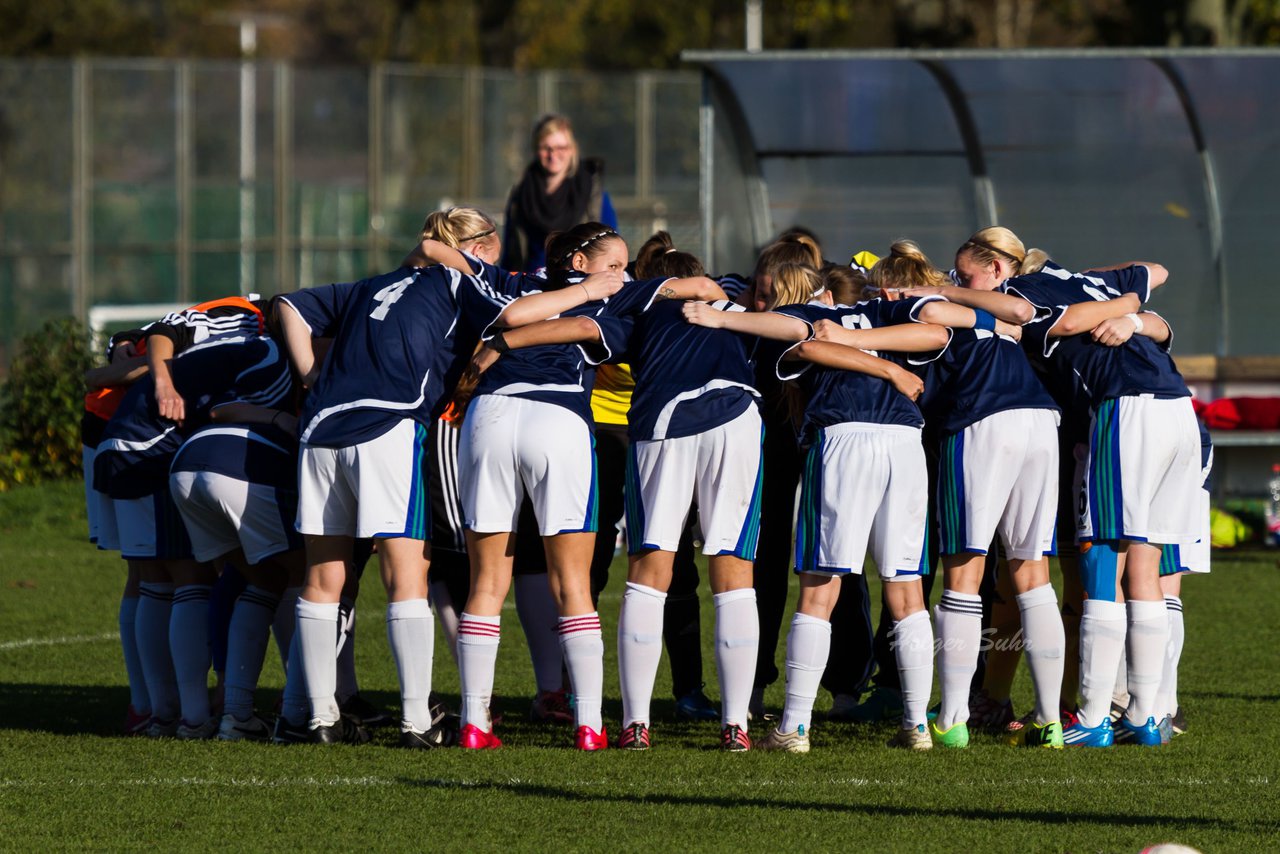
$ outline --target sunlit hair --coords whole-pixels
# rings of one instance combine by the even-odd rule
[[[421,236],[425,239],[433,239],[457,249],[471,249],[480,244],[498,241],[497,226],[489,216],[476,208],[456,206],[429,214],[422,227]]]
[[[765,308],[771,310],[780,306],[806,304],[821,292],[822,286],[818,273],[808,264],[786,264],[779,267],[773,275],[773,293]]]
[[[806,265],[815,270],[822,266],[822,257],[820,248],[812,238],[801,234],[790,233],[764,248],[757,261],[754,276],[757,280],[766,276],[775,277],[777,269],[786,264],[797,264]]]
[[[864,291],[869,285],[868,277],[859,270],[835,263],[824,265],[819,274],[823,288],[831,294],[834,305],[850,305],[862,299]]]
[[[599,222],[587,222],[566,230],[554,232],[548,236],[545,246],[548,271],[572,269],[572,258],[580,252],[589,260],[594,259],[605,251],[609,240],[623,240],[616,230]]]
[[[1026,249],[1022,241],[1009,229],[999,226],[992,226],[980,230],[971,236],[957,251],[957,256],[968,255],[974,262],[986,267],[998,259],[1012,264],[1016,275],[1023,275],[1040,271],[1049,260],[1048,254],[1038,248]]]
[[[705,270],[700,260],[693,254],[677,250],[669,233],[660,229],[641,246],[636,255],[635,268],[637,278],[641,280],[672,277],[683,278],[705,275]]]
[[[871,268],[869,276],[871,283],[878,288],[906,288],[926,286],[939,286],[952,284],[948,275],[937,269],[914,241],[908,240],[899,240],[891,245],[889,255],[883,258]]]
[[[531,139],[533,154],[537,157],[539,148],[547,137],[558,132],[564,133],[568,139],[572,150],[567,175],[572,176],[576,173],[579,166],[579,156],[578,147],[571,122],[566,115],[555,113],[548,113],[538,119],[534,126]]]

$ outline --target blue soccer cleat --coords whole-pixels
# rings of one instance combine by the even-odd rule
[[[1086,727],[1078,720],[1070,726],[1064,729],[1062,735],[1064,746],[1069,747],[1090,747],[1101,748],[1110,747],[1114,741],[1114,734],[1109,719],[1104,718],[1101,724],[1095,727]]]
[[[1162,737],[1161,730],[1154,717],[1149,717],[1145,724],[1137,725],[1130,723],[1126,717],[1121,717],[1118,723],[1114,738],[1115,742],[1155,747],[1168,742]]]

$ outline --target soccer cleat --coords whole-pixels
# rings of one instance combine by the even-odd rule
[[[169,721],[153,718],[144,733],[147,738],[170,738],[175,737],[178,729],[178,724],[177,720]]]
[[[217,739],[221,741],[250,741],[265,742],[271,738],[271,731],[265,721],[255,715],[243,720],[238,719],[232,714],[225,714],[222,718],[217,733]]]
[[[311,742],[311,731],[306,724],[296,725],[291,723],[282,716],[277,716],[271,738],[271,743],[279,745],[288,745],[306,743]]]
[[[462,727],[458,743],[460,747],[470,750],[496,749],[502,746],[501,740],[491,731],[487,732],[472,724],[467,724]]]
[[[1109,717],[1114,730],[1119,721],[1127,713],[1127,705],[1121,704],[1113,699],[1110,706]]]
[[[425,732],[418,732],[411,729],[402,728],[399,737],[399,747],[424,750],[454,746],[457,742],[457,729],[451,730],[441,727],[433,727]]]
[[[970,736],[967,721],[958,721],[950,727],[944,730],[939,728],[934,720],[928,726],[929,732],[934,740],[943,747],[954,749],[964,749],[968,747],[970,742]]]
[[[971,729],[983,730],[991,732],[997,732],[1001,731],[1016,719],[1011,700],[1007,699],[1001,701],[991,698],[984,688],[970,698],[969,707],[970,713],[967,723]]]
[[[1153,717],[1149,717],[1145,723],[1140,725],[1132,724],[1126,717],[1122,717],[1114,731],[1114,742],[1118,744],[1133,744],[1152,747],[1159,746],[1168,742],[1163,741],[1160,728]]]
[[[1110,747],[1114,742],[1114,733],[1109,719],[1104,718],[1101,724],[1095,727],[1087,727],[1079,720],[1063,730],[1063,741],[1065,746],[1103,748]]]
[[[126,717],[122,731],[125,736],[145,735],[152,719],[150,713],[139,713],[131,704],[127,710]]]
[[[214,738],[219,729],[219,719],[211,716],[199,725],[190,725],[185,720],[176,728],[175,737],[180,740],[206,740]]]
[[[633,722],[623,730],[617,744],[618,749],[637,751],[649,750],[650,746],[650,735],[649,728],[640,722]]]
[[[1187,729],[1187,720],[1180,705],[1171,717],[1171,727],[1173,735],[1181,735],[1186,733]]]
[[[758,750],[793,753],[808,753],[810,749],[810,741],[804,725],[799,725],[796,731],[788,733],[782,732],[779,727],[775,727],[762,739],[757,742],[755,746]]]
[[[694,721],[714,720],[720,718],[720,712],[706,695],[700,687],[676,699],[675,714],[678,719]]]
[[[388,727],[394,723],[392,716],[363,697],[357,692],[338,705],[341,714],[351,719],[361,727],[370,728]]]
[[[745,729],[737,724],[730,724],[722,728],[720,743],[721,749],[728,752],[745,752],[751,749],[752,743]]]
[[[338,721],[332,724],[315,726],[310,727],[311,735],[311,742],[319,744],[351,744],[355,745],[368,743],[370,739],[369,733],[351,718],[340,715]]]
[[[598,751],[606,749],[608,745],[607,732],[603,725],[599,733],[593,730],[588,726],[584,725],[577,728],[575,740],[575,745],[578,750],[585,751]]]
[[[891,748],[900,748],[921,751],[930,750],[933,746],[930,734],[925,724],[920,724],[914,727],[905,729],[899,729],[894,736],[885,744]]]
[[[1170,743],[1173,736],[1172,717],[1166,714],[1157,725],[1158,730],[1160,734],[1162,746]]]
[[[877,685],[871,692],[868,697],[850,711],[846,720],[861,723],[875,723],[899,719],[903,713],[903,707],[900,693],[893,689]]]
[[[574,716],[567,692],[563,689],[539,692],[534,698],[529,715],[531,721],[543,723],[573,723]]]
[[[826,714],[826,720],[830,722],[850,722],[856,720],[855,715],[859,705],[859,699],[857,695],[851,694],[839,693],[833,695],[832,705]]]
[[[1039,724],[1034,721],[1034,713],[1009,724],[1004,731],[1004,741],[1012,746],[1040,747],[1058,749],[1064,748],[1063,729],[1061,721],[1053,721],[1046,724]]]
[[[1060,705],[1059,713],[1060,721],[1064,730],[1069,727],[1074,726],[1079,720],[1077,713],[1073,708],[1065,704]]]

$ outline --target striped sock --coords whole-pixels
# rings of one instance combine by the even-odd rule
[[[500,638],[500,616],[476,616],[465,612],[460,615],[458,645],[459,668],[462,694],[462,725],[470,724],[487,732],[491,730],[490,707],[496,660]]]
[[[210,645],[210,600],[212,585],[193,584],[175,588],[170,620],[169,635],[171,652],[179,693],[182,719],[188,725],[197,726],[206,722],[210,716],[208,681],[211,660]]]
[[[143,671],[153,717],[162,721],[175,721],[180,713],[177,687],[169,645],[169,628],[172,606],[173,584],[144,582],[139,585],[139,599],[135,619],[135,634],[140,663]]]
[[[598,612],[587,613],[558,619],[559,641],[574,696],[575,726],[586,726],[597,733],[602,732],[603,659],[604,647]]]
[[[227,656],[225,683],[224,714],[230,714],[240,720],[245,720],[252,715],[254,695],[265,658],[271,624],[280,602],[279,597],[264,589],[249,584],[236,600],[228,629]]]
[[[938,730],[945,730],[969,719],[969,699],[971,684],[976,670],[981,641],[982,605],[980,596],[946,589],[935,611],[939,647],[937,653],[937,667],[941,684],[941,707],[935,723]]]

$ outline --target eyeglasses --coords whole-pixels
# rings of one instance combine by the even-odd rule
[[[546,145],[539,145],[536,151],[540,154],[565,153],[569,152],[573,146],[566,144],[556,146]]]

